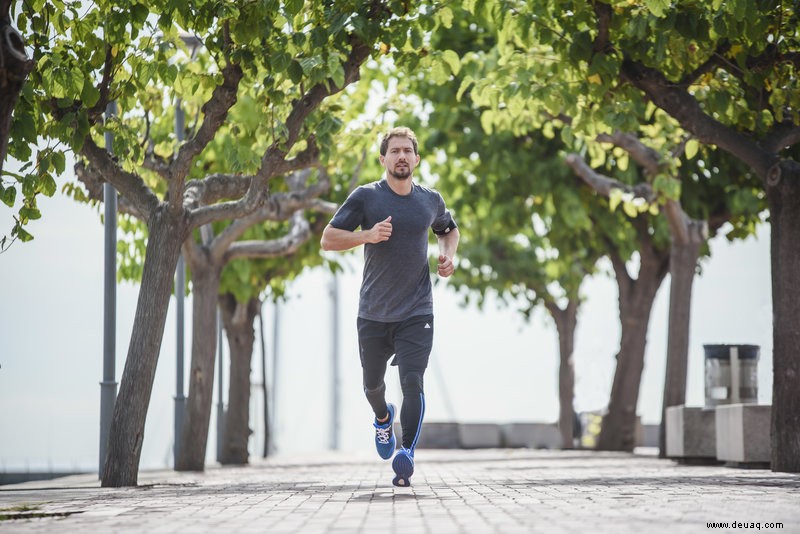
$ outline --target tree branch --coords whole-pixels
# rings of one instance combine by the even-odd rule
[[[705,74],[712,71],[719,66],[728,65],[729,63],[725,58],[725,54],[730,50],[731,46],[729,42],[725,41],[719,45],[704,63],[699,66],[693,71],[685,75],[677,84],[683,87],[687,87]],[[732,73],[738,77],[737,71]]]
[[[215,174],[201,181],[192,181],[187,187],[184,201],[184,205],[193,209],[190,215],[190,224],[194,227],[201,226],[217,220],[242,218],[257,208],[264,199],[256,198],[250,201],[250,196],[254,190],[265,197],[270,197],[265,186],[254,189],[253,183],[259,180],[257,176],[242,176]],[[318,149],[313,138],[308,141],[308,147],[294,158],[289,160],[283,159],[276,160],[276,165],[268,174],[268,178],[309,167],[317,163],[319,155]],[[239,202],[235,201],[206,205],[225,198],[240,198]],[[254,206],[250,207],[249,202],[253,202]]]
[[[152,192],[138,175],[126,171],[119,167],[106,150],[97,146],[91,136],[86,136],[81,153],[105,180],[113,185],[121,195],[125,197],[135,211],[141,214],[143,220],[147,221],[151,213],[155,210],[159,203],[157,196]]]
[[[221,255],[225,250],[229,249],[238,238],[242,236],[248,228],[268,220],[285,220],[298,210],[309,209],[317,197],[329,190],[329,182],[318,182],[308,187],[305,184],[310,171],[304,170],[286,178],[290,185],[291,191],[287,193],[277,193],[270,196],[264,205],[246,216],[235,220],[222,231],[219,235],[215,237],[211,246],[215,255]]]
[[[172,208],[176,210],[182,208],[185,180],[189,172],[192,161],[210,142],[224,122],[231,107],[236,103],[239,84],[244,75],[240,66],[235,63],[229,63],[222,70],[223,82],[215,88],[210,99],[202,107],[204,118],[202,123],[195,135],[180,147],[167,172],[170,185],[169,201]]]
[[[597,141],[610,143],[622,148],[631,155],[635,162],[639,164],[651,176],[658,174],[662,161],[661,155],[655,150],[643,144],[639,138],[632,134],[619,132],[612,134],[601,134],[597,136]]]
[[[777,157],[773,154],[768,153],[746,135],[724,125],[704,112],[697,101],[684,87],[671,83],[659,72],[640,63],[627,59],[623,61],[621,71],[624,78],[646,94],[656,105],[678,121],[683,128],[690,132],[701,142],[705,144],[716,145],[740,159],[752,168],[762,179],[766,179],[770,168],[776,163]]]
[[[593,43],[592,48],[594,53],[606,53],[610,52],[612,48],[609,37],[612,13],[612,8],[610,4],[596,0],[592,0],[591,3],[597,18],[597,35]]]
[[[89,199],[101,202],[105,202],[104,187],[106,181],[103,176],[99,173],[95,167],[91,165],[87,166],[81,161],[75,164],[74,169],[77,179],[85,186]],[[131,215],[143,221],[147,220],[144,214],[140,211],[124,196],[117,194],[117,212]]]
[[[785,123],[776,124],[768,135],[763,138],[761,145],[765,150],[771,153],[777,153],[799,142],[800,142],[800,126],[794,124],[790,122],[783,122]]]
[[[98,87],[100,98],[94,106],[88,110],[88,115],[93,122],[100,119],[106,108],[109,102],[109,94],[113,71],[113,61],[112,48],[110,44],[106,43],[106,53],[104,61],[103,72],[102,78]]]
[[[225,254],[224,259],[226,263],[231,260],[244,257],[251,258],[269,258],[286,256],[294,252],[311,237],[311,233],[309,223],[303,216],[302,210],[298,210],[293,213],[290,231],[284,236],[275,240],[263,241],[244,241],[233,243]]]
[[[577,176],[599,194],[609,197],[613,189],[618,189],[631,194],[635,197],[643,199],[648,202],[654,202],[657,198],[650,184],[646,183],[641,183],[634,186],[628,185],[596,172],[581,158],[577,154],[571,153],[565,157],[566,164],[571,167]]]
[[[369,55],[370,49],[367,45],[355,37],[351,37],[352,45],[350,54],[344,65],[344,81],[342,86],[337,86],[333,80],[329,79],[312,87],[304,96],[293,102],[292,110],[285,122],[287,133],[286,140],[276,140],[267,150],[262,158],[261,166],[256,175],[266,180],[275,175],[274,172],[270,177],[270,169],[275,168],[278,161],[285,158],[286,153],[296,142],[306,119],[321,103],[325,98],[339,92],[348,85],[360,79],[360,67]]]

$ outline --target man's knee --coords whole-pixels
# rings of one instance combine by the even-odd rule
[[[405,396],[412,395],[418,395],[423,393],[423,373],[415,370],[404,375],[401,381],[401,387],[402,391]]]

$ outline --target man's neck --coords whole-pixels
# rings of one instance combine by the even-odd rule
[[[409,176],[408,178],[404,179],[399,179],[392,176],[388,173],[386,173],[385,176],[387,182],[390,188],[398,195],[405,196],[411,193],[413,186],[413,176]]]

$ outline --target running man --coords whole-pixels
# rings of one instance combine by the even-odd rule
[[[429,228],[437,235],[439,247],[438,275],[446,278],[454,272],[454,258],[460,237],[457,226],[439,192],[413,182],[413,172],[420,161],[416,136],[410,128],[397,127],[384,134],[380,146],[380,161],[386,172],[382,179],[359,187],[352,192],[323,231],[320,245],[326,251],[345,251],[364,244],[364,264],[357,323],[364,392],[375,415],[376,448],[381,458],[389,460],[393,454],[394,486],[408,487],[414,470],[414,453],[420,434],[425,408],[423,377],[432,347],[434,326],[432,288],[428,256]],[[395,455],[396,439],[392,431],[397,409],[385,399],[385,375],[389,359],[394,355],[391,365],[398,365],[403,398],[400,413],[402,433],[401,447]]]

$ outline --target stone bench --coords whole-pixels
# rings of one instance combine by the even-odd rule
[[[715,453],[718,459],[731,465],[746,467],[768,467],[771,461],[771,442],[770,438],[771,420],[771,405],[742,404],[717,405],[715,416],[715,424],[716,440]]]
[[[667,407],[665,424],[666,438],[666,457],[685,463],[717,463],[716,450],[715,410],[698,407],[690,407],[683,405]]]

